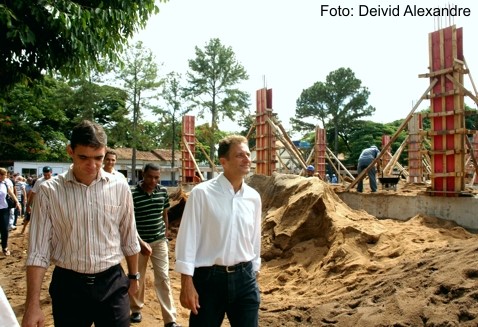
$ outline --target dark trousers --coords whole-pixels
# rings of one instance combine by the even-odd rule
[[[237,265],[233,272],[226,272],[225,267],[217,266],[196,268],[194,273],[193,280],[194,284],[199,296],[199,306],[198,315],[190,314],[189,327],[220,327],[226,314],[229,320],[231,327],[258,327],[258,313],[260,302],[260,296],[255,274],[252,268],[251,262]]]
[[[2,209],[0,209],[0,232],[2,249],[4,249],[8,247],[8,237],[9,233],[8,226],[9,228],[10,209],[6,208]]]
[[[52,308],[55,327],[89,327],[94,323],[96,327],[105,327],[118,326],[125,327],[130,326],[128,289],[129,289],[129,281],[120,265],[118,264],[103,272],[93,275],[82,274],[69,270],[58,267],[54,269],[49,290],[52,301]]]
[[[376,174],[376,170],[375,166],[368,171],[369,183],[372,192],[376,192],[377,190]],[[369,166],[372,161],[373,160],[368,160],[366,161],[360,161],[358,162],[357,173],[359,174],[365,169]],[[363,179],[358,182],[357,187],[357,191],[359,192],[363,192]]]

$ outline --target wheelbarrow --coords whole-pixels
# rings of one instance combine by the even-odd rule
[[[383,173],[382,176],[378,178],[382,186],[382,189],[386,189],[387,190],[391,189],[395,190],[400,178],[399,176],[383,176]]]

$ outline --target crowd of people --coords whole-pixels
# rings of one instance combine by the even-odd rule
[[[1,220],[0,233],[2,241],[2,251],[5,256],[10,256],[10,251],[8,248],[8,240],[9,232],[16,230],[20,219],[22,220],[23,227],[21,233],[24,233],[30,217],[29,199],[33,194],[32,190],[37,180],[36,176],[30,176],[26,178],[18,173],[12,173],[4,168],[0,168],[0,180],[1,184],[0,189],[0,214]],[[7,200],[10,197],[13,201],[15,207],[10,207]],[[51,172],[51,167],[44,167],[43,171],[48,170]]]

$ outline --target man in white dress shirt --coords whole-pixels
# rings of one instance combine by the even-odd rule
[[[110,148],[108,148],[106,152],[105,157],[103,163],[103,169],[107,172],[111,174],[116,175],[120,177],[123,177],[126,181],[126,177],[120,172],[115,169],[115,165],[117,160],[117,152]]]
[[[260,268],[261,228],[261,198],[257,191],[245,184],[243,179],[250,172],[251,156],[246,137],[233,135],[219,141],[218,156],[224,172],[214,179],[198,184],[191,192],[186,204],[176,242],[176,261],[175,270],[181,274],[181,290],[180,299],[182,306],[190,310],[189,327],[204,326],[213,327],[221,325],[226,314],[232,327],[258,327],[258,313],[260,298],[256,275]]]

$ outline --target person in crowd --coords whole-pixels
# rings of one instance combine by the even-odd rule
[[[33,187],[37,179],[32,177],[28,177],[30,178],[27,178],[26,192],[27,193],[25,202],[28,203],[28,200],[30,197],[31,196]],[[24,234],[29,223],[31,217],[31,213],[30,210],[27,212],[25,207],[25,212],[24,216],[23,225],[22,229],[21,234]]]
[[[260,296],[256,277],[261,265],[260,251],[261,245],[261,199],[259,193],[244,182],[244,178],[251,170],[251,155],[246,137],[236,135],[230,135],[219,141],[218,156],[224,172],[212,179],[196,185],[191,192],[186,203],[176,242],[176,259],[175,270],[181,274],[181,284],[180,301],[182,306],[190,310],[189,327],[205,326],[212,327],[220,326],[226,314],[232,327],[258,327],[258,311],[260,303]]]
[[[86,120],[73,127],[67,151],[73,162],[67,171],[40,184],[39,189],[35,196],[30,229],[28,254],[26,262],[27,270],[27,292],[22,327],[44,326],[44,318],[40,300],[41,286],[46,271],[51,261],[55,266],[52,275],[49,289],[55,326],[88,326],[105,327],[114,326],[125,327],[130,326],[129,295],[137,291],[140,277],[138,273],[138,255],[140,248],[135,224],[133,203],[130,188],[124,179],[105,173],[101,168],[106,150],[107,138],[103,128],[96,123]],[[121,265],[125,257],[129,276],[126,276]]]
[[[11,231],[16,229],[16,222],[15,224],[16,217],[15,217],[17,210],[16,208],[11,208],[9,214],[9,219],[8,230]],[[14,192],[17,192],[15,191],[16,181],[16,177],[20,174],[16,173],[12,174],[9,170],[7,173],[7,177],[6,182],[10,188],[11,187],[12,187]]]
[[[154,277],[154,285],[157,297],[161,307],[162,315],[165,327],[181,327],[176,322],[176,315],[177,315],[171,288],[169,275],[168,232],[168,210],[170,206],[167,189],[159,184],[160,180],[160,165],[149,163],[143,168],[143,180],[138,183],[132,190],[136,223],[137,228],[140,239],[141,251],[138,262],[138,268],[140,275],[145,276],[148,260],[150,259],[153,267]],[[136,323],[141,322],[142,318],[141,311],[144,305],[145,282],[143,278],[139,284],[139,292],[130,296],[131,310],[131,322]]]
[[[35,184],[32,189],[31,195],[29,196],[27,200],[26,211],[27,213],[31,213],[31,210],[36,193],[37,194],[40,187],[44,182],[53,178],[52,173],[52,168],[49,166],[44,166],[42,169],[43,176],[38,178],[35,183]]]
[[[22,176],[18,174],[15,180],[15,185],[14,187],[16,195],[21,207],[20,210],[16,209],[15,212],[14,220],[12,226],[16,228],[18,217],[24,215],[24,207],[26,199],[26,184],[23,177]]]
[[[115,165],[117,160],[117,152],[110,148],[108,148],[106,152],[104,161],[103,162],[103,169],[107,172],[111,174],[116,175],[120,177],[123,177],[126,181],[126,177],[120,172],[115,169]]]
[[[7,183],[8,177],[8,171],[4,168],[0,168],[0,235],[1,239],[2,251],[5,256],[9,256],[11,254],[8,248],[9,225],[10,215],[10,209],[6,200],[7,194],[15,201],[16,205],[16,209],[20,209],[20,204],[10,183]]]
[[[313,165],[310,165],[306,167],[306,177],[313,177],[315,172],[315,169]]]
[[[364,149],[359,156],[357,170],[358,175],[371,164],[380,153],[377,146],[373,145],[368,148]],[[375,167],[371,167],[371,168],[368,172],[369,181],[371,192],[376,192],[377,188],[376,175],[377,171]],[[357,183],[357,192],[363,192],[363,178]],[[379,162],[377,162],[377,169],[380,170]]]

